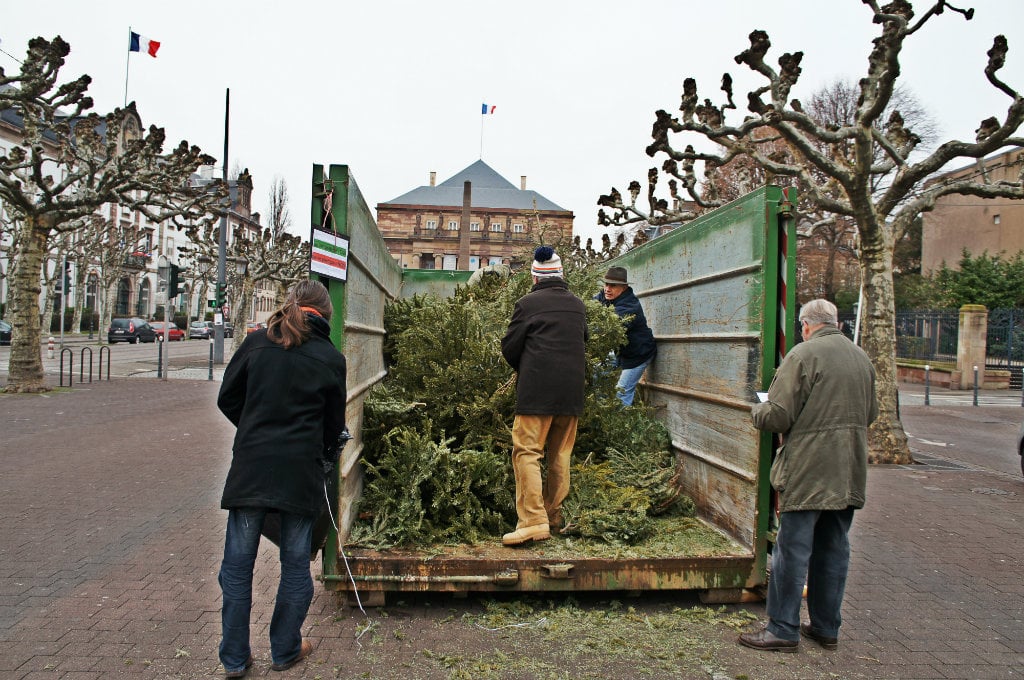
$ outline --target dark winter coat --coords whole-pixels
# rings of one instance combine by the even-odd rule
[[[861,508],[865,504],[867,457],[867,429],[878,413],[875,391],[875,371],[864,351],[849,340],[837,328],[825,326],[815,331],[808,340],[794,347],[779,366],[768,392],[768,401],[752,406],[753,424],[759,429],[784,434],[784,446],[780,449],[772,466],[770,480],[780,497],[779,512],[814,510],[841,510],[848,507]]]
[[[626,324],[627,343],[620,348],[617,354],[619,368],[628,369],[635,368],[656,356],[657,348],[653,333],[649,327],[641,304],[631,287],[627,287],[618,297],[610,301],[606,299],[603,290],[594,298],[605,305],[613,305],[618,318],[632,317]]]
[[[221,508],[255,507],[275,509],[307,516],[317,516],[324,503],[324,471],[322,460],[345,427],[346,387],[346,361],[329,339],[329,325],[321,318],[307,314],[313,332],[303,344],[286,349],[270,340],[264,328],[250,334],[236,352],[226,368],[218,398],[218,407],[237,428],[233,446],[233,455],[221,501]]]
[[[586,362],[585,347],[588,336],[584,303],[569,290],[565,281],[558,278],[540,279],[529,293],[516,302],[510,324],[501,344],[502,355],[517,373],[517,414],[534,415],[583,415]]]

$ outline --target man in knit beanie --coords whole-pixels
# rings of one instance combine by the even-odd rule
[[[518,518],[516,530],[503,536],[502,543],[508,546],[549,539],[551,530],[561,528],[561,506],[569,491],[569,466],[579,418],[583,411],[586,360],[585,347],[588,336],[584,303],[570,291],[564,279],[561,260],[551,247],[543,246],[535,250],[531,271],[533,286],[530,292],[516,302],[510,324],[501,344],[503,357],[517,373],[516,414],[513,427],[513,463],[516,485],[516,507]],[[541,473],[541,459],[546,459],[547,473],[545,480]]]

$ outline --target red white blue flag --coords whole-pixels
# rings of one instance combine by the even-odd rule
[[[160,47],[161,43],[153,40],[134,32],[130,32],[130,41],[129,52],[144,52],[155,58]]]
[[[495,113],[496,105],[490,105],[490,106],[483,102],[481,112],[482,115],[493,114]]]

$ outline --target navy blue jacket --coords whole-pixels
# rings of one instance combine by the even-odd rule
[[[234,440],[232,461],[221,500],[221,508],[252,507],[274,509],[309,516],[317,516],[324,503],[324,471],[321,461],[345,426],[346,390],[346,361],[329,339],[330,326],[323,319],[307,314],[313,332],[302,345],[288,349],[269,340],[265,328],[251,333],[237,350],[226,368],[218,398],[218,407],[237,428]]]
[[[626,325],[627,342],[617,352],[619,367],[625,369],[634,368],[655,357],[657,349],[653,334],[648,325],[642,306],[631,287],[627,287],[618,297],[611,301],[606,300],[603,290],[593,298],[605,305],[614,305],[615,312],[621,318],[632,316],[632,318]]]

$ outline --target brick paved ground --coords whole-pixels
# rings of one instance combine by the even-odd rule
[[[46,396],[0,396],[0,679],[221,678],[216,655],[219,627],[217,572],[225,514],[217,508],[233,431],[213,409],[216,381],[117,380]],[[1024,527],[1024,483],[1012,457],[999,459],[992,450],[1013,438],[1024,410],[1018,407],[908,406],[902,413],[916,448],[928,452],[931,465],[871,468],[868,507],[855,519],[853,557],[840,650],[831,653],[804,642],[798,655],[766,655],[734,644],[735,632],[723,626],[714,628],[704,670],[648,671],[643,677],[741,678],[1019,678],[1024,676]],[[257,567],[253,638],[256,664],[250,677],[304,677],[431,678],[476,677],[457,662],[466,649],[492,649],[508,658],[532,649],[547,656],[544,673],[491,674],[486,677],[585,677],[575,662],[544,646],[547,638],[488,633],[458,623],[464,614],[482,610],[478,599],[417,598],[370,613],[374,631],[359,638],[367,623],[359,612],[340,607],[319,585],[306,627],[317,648],[310,661],[282,674],[271,673],[266,633],[277,576],[276,553],[262,550]],[[692,594],[643,596],[629,602],[642,612],[694,606]],[[631,677],[638,674],[609,664],[606,677]],[[681,634],[674,644],[681,648],[696,644]],[[762,604],[742,606],[763,618]]]

